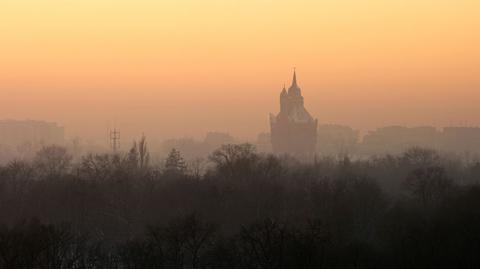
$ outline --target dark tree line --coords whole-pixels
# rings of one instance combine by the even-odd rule
[[[75,162],[64,148],[54,146],[43,148],[32,161],[16,160],[0,168],[0,268],[193,268],[252,268],[267,269],[300,268],[479,268],[480,261],[480,162],[440,154],[429,149],[413,148],[398,156],[381,156],[363,160],[324,158],[309,164],[301,163],[288,156],[279,157],[256,153],[254,147],[247,144],[222,146],[209,156],[209,166],[204,174],[189,166],[178,150],[173,149],[163,164],[151,163],[145,138],[124,154],[87,155]]]

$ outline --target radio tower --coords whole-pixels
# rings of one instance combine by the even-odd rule
[[[120,131],[115,128],[114,127],[113,131],[110,131],[110,144],[113,151],[116,154],[120,147]]]

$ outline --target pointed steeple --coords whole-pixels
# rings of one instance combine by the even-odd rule
[[[296,73],[296,69],[294,68],[293,78],[292,82],[292,86],[297,86]]]
[[[288,90],[288,94],[294,96],[301,96],[301,91],[297,84],[296,73],[295,67],[294,69],[293,77],[292,81],[292,85],[291,85]]]
[[[287,94],[286,87],[285,89],[285,85],[284,83],[283,88],[281,92],[281,96],[286,96]]]

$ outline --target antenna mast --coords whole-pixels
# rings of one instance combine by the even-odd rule
[[[110,134],[110,144],[111,148],[114,153],[118,153],[117,152],[120,148],[120,131],[115,128],[114,127],[113,132],[111,129]]]

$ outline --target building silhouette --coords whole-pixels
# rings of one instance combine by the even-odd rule
[[[273,152],[277,154],[290,154],[299,157],[309,157],[315,154],[317,134],[317,129],[318,121],[311,116],[304,106],[304,99],[301,93],[301,90],[297,83],[296,72],[294,71],[292,83],[288,90],[284,87],[280,95],[280,111],[277,116],[270,114],[271,136],[271,140]]]
[[[0,120],[0,144],[16,146],[26,143],[41,144],[49,145],[47,144],[64,144],[64,128],[57,125],[57,123],[29,120]]]

